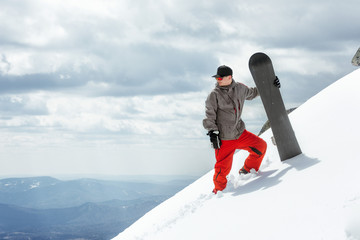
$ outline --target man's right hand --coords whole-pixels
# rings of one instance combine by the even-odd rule
[[[210,136],[210,141],[212,145],[213,148],[215,149],[219,149],[221,146],[221,141],[219,137],[219,131],[216,131],[213,130],[209,131],[207,135]]]

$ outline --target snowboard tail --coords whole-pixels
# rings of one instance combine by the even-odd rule
[[[269,120],[276,143],[277,148],[281,159],[283,161],[298,155],[302,153],[289,119],[279,89],[273,83],[276,77],[271,60],[265,53],[256,53],[249,59],[249,68],[261,97],[267,116]]]

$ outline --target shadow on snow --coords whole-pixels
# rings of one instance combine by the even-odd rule
[[[230,184],[224,192],[233,192],[232,196],[237,196],[241,195],[246,194],[260,190],[264,190],[272,187],[282,182],[282,178],[289,170],[294,169],[298,171],[302,171],[319,163],[320,161],[317,159],[308,157],[304,153],[283,162],[283,164],[289,165],[285,169],[279,170],[260,171],[256,176],[255,179],[251,177],[249,182],[245,182],[243,185],[236,187]],[[247,181],[249,180],[244,180]]]

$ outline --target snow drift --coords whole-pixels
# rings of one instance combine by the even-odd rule
[[[268,142],[268,150],[259,172],[250,174],[242,179],[236,174],[248,152],[240,151],[235,154],[233,168],[229,176],[228,188],[216,196],[211,193],[213,186],[212,180],[213,170],[186,188],[151,211],[115,238],[119,240],[144,239],[148,240],[189,239],[317,239],[360,239],[360,158],[358,154],[360,130],[358,125],[360,121],[359,105],[360,101],[360,69],[342,78],[309,100],[289,115],[303,154],[281,163],[276,147],[270,140],[272,134],[270,129],[261,136]]]

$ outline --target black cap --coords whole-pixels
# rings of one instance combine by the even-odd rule
[[[231,68],[227,66],[223,65],[221,66],[219,66],[217,70],[217,74],[211,77],[223,77],[231,75],[232,77],[233,72]]]

